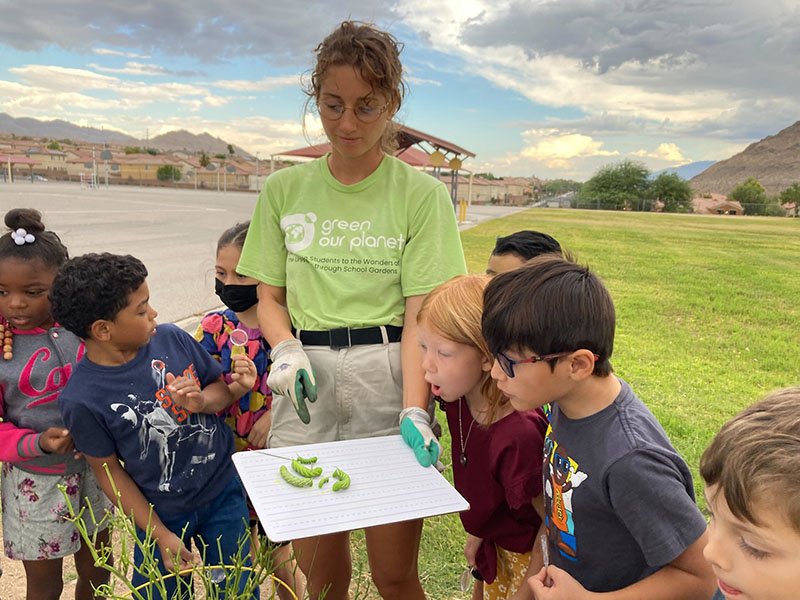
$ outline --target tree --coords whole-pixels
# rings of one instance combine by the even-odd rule
[[[228,145],[227,143],[227,149],[228,153],[231,157],[235,154],[233,146],[229,143]]]
[[[783,190],[780,195],[779,198],[781,204],[794,204],[794,217],[800,217],[800,184],[796,183]]]
[[[126,155],[134,154],[138,154],[142,152],[140,147],[136,146],[124,146],[124,151]]]
[[[210,160],[208,155],[204,149],[201,153],[199,160],[200,165],[204,168],[207,167],[210,162]]]
[[[60,150],[60,148],[59,144],[56,140],[52,140],[47,146],[48,149],[53,150]]]
[[[693,194],[690,186],[688,182],[680,177],[677,173],[673,173],[663,172],[651,183],[651,195],[654,200],[663,202],[663,212],[691,212],[692,208],[691,202]]]
[[[475,177],[480,177],[489,180],[500,180],[503,178],[501,177],[496,177],[493,173],[489,172],[484,172],[486,173],[477,173],[476,172]]]
[[[227,158],[227,155],[222,153],[217,153],[219,154],[215,154],[214,157],[215,158],[219,159],[224,160]]]
[[[727,199],[739,202],[742,206],[745,215],[763,215],[767,214],[769,201],[764,188],[754,177],[749,177],[745,182],[736,186]]]
[[[158,180],[163,181],[181,181],[181,171],[179,167],[169,164],[160,166],[157,171],[157,176]]]
[[[561,195],[573,191],[579,191],[582,185],[580,182],[564,179],[556,179],[543,184],[542,189],[543,195],[547,197]]]
[[[649,209],[649,191],[650,185],[649,178],[650,172],[644,164],[636,161],[625,160],[621,162],[601,167],[594,176],[581,186],[578,205],[582,208],[589,208],[643,210]]]

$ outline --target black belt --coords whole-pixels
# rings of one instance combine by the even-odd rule
[[[355,345],[381,344],[385,341],[380,327],[375,327],[355,329],[345,327],[324,331],[318,331],[300,330],[299,335],[300,341],[305,345],[328,346],[334,349],[344,348]],[[388,342],[400,342],[403,327],[387,325],[385,329]]]

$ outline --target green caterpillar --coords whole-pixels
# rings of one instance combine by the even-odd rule
[[[295,487],[311,487],[313,484],[313,480],[310,478],[297,476],[289,472],[285,465],[281,465],[280,469],[280,473],[282,477],[286,482]]]
[[[325,477],[321,479],[320,480],[318,486],[320,488],[322,488],[328,482],[330,478],[329,477]]]
[[[295,472],[300,475],[304,477],[312,478],[317,477],[322,474],[323,469],[320,467],[316,467],[313,469],[309,468],[296,459],[292,460],[292,467]]]
[[[338,468],[333,472],[333,476],[338,480],[333,485],[333,491],[337,491],[341,490],[346,489],[350,486],[351,480],[349,476]]]
[[[304,464],[313,464],[317,462],[317,457],[315,456],[307,458],[299,456],[298,456],[296,460],[301,463]]]

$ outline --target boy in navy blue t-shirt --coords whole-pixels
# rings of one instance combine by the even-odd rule
[[[148,534],[155,539],[163,573],[200,563],[200,556],[188,550],[188,539],[194,539],[196,547],[204,551],[206,565],[231,564],[237,552],[249,558],[248,513],[244,491],[232,465],[233,440],[231,430],[217,414],[251,388],[257,371],[248,357],[237,356],[234,380],[229,386],[221,379],[220,365],[188,334],[173,325],[155,325],[156,311],[150,307],[145,265],[132,256],[89,254],[71,260],[58,272],[50,291],[53,315],[60,324],[84,340],[86,352],[59,398],[61,413],[79,451],[86,456],[107,496],[116,504],[115,487],[120,492],[120,502],[127,515],[132,512],[140,538]],[[136,569],[132,583],[137,586],[148,581]],[[171,599],[177,585],[174,578],[165,578]],[[137,568],[142,562],[142,554],[137,546],[134,559]]]

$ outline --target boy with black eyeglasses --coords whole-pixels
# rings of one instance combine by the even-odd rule
[[[706,522],[695,503],[691,472],[653,415],[624,381],[612,375],[611,363],[616,315],[610,295],[598,277],[582,266],[554,254],[535,258],[520,269],[496,276],[485,289],[482,331],[495,360],[491,373],[516,410],[529,410],[550,402],[553,411],[544,446],[545,503],[543,528],[552,562],[529,579],[530,593],[538,600],[587,600],[600,591],[609,599],[708,600],[715,592],[714,576],[701,555],[706,542]]]

